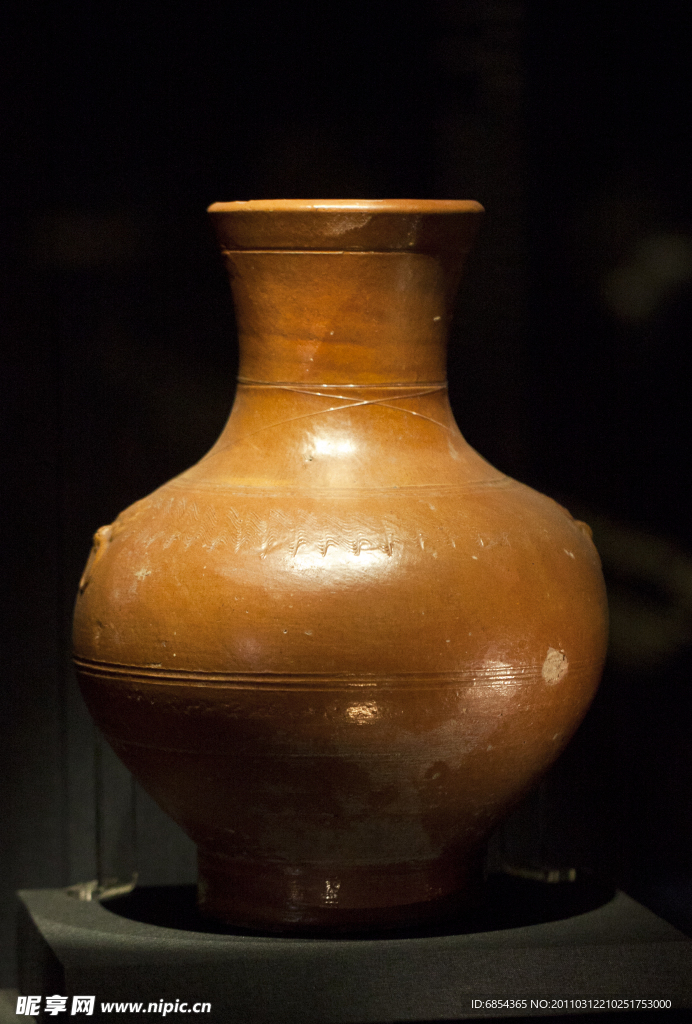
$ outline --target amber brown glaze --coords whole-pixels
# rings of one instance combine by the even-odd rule
[[[492,828],[562,750],[583,716],[599,681],[606,644],[606,602],[599,561],[588,530],[553,501],[503,476],[467,445],[453,420],[444,383],[446,334],[457,282],[482,209],[473,202],[391,201],[265,201],[213,205],[211,211],[231,277],[240,333],[240,381],[230,420],[211,452],[194,467],[134,505],[98,534],[77,598],[74,635],[76,664],[86,702],[100,727],[137,779],[199,845],[201,910],[233,924],[274,931],[377,928],[435,920],[474,901],[485,839]]]

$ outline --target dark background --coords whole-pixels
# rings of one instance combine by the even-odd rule
[[[450,350],[450,391],[458,421],[468,440],[499,468],[552,495],[592,523],[605,566],[613,620],[611,655],[600,695],[571,747],[548,778],[493,841],[494,863],[532,871],[574,867],[610,878],[683,923],[692,906],[691,809],[692,526],[689,475],[692,245],[690,28],[688,5],[674,2],[442,0],[403,4],[141,3],[123,1],[5,7],[2,306],[2,665],[0,758],[2,931],[0,984],[13,984],[12,893],[18,887],[60,886],[92,879],[97,872],[95,792],[102,789],[103,829],[123,830],[130,785],[107,758],[95,774],[92,730],[70,673],[69,624],[74,593],[94,529],[205,453],[223,425],[232,398],[236,356],[230,295],[203,210],[214,200],[285,197],[478,198],[487,208],[485,227],[467,275]],[[138,861],[144,882],[188,881],[195,875],[191,847],[141,793],[136,794]]]

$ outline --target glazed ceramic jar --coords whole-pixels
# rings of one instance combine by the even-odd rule
[[[217,443],[198,464],[143,499],[98,531],[77,599],[74,630],[75,661],[84,697],[100,729],[140,783],[199,845],[199,908],[230,924],[272,931],[379,928],[435,921],[475,902],[485,841],[490,831],[562,751],[587,709],[599,681],[606,647],[606,603],[600,564],[588,530],[554,502],[496,471],[463,440],[450,410],[445,383],[446,336],[459,277],[483,208],[471,201],[355,201],[220,202],[210,208],[232,283],[240,341],[240,373],[233,411]]]

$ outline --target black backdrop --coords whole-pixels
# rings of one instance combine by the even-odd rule
[[[138,3],[75,3],[5,7],[2,308],[3,359],[2,628],[2,942],[0,984],[12,984],[12,891],[19,886],[65,885],[94,876],[92,735],[69,669],[69,621],[75,588],[94,528],[204,454],[222,426],[232,396],[235,359],[231,302],[203,211],[210,201],[270,197],[470,197],[487,205],[487,224],[467,277],[450,353],[450,393],[467,439],[498,467],[553,495],[593,523],[608,575],[613,615],[613,648],[604,687],[572,748],[499,839],[497,857],[532,866],[577,866],[606,874],[634,891],[657,895],[679,916],[690,899],[691,711],[689,660],[692,640],[692,530],[689,508],[689,335],[692,264],[690,29],[687,5],[664,0],[627,5],[608,0],[545,4],[530,0],[435,0],[406,4]],[[190,849],[140,796],[140,856],[147,881],[191,878]]]

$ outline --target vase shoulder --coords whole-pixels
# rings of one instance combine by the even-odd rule
[[[77,655],[103,662],[232,673],[341,673],[454,672],[505,655],[514,665],[541,665],[549,648],[570,650],[571,658],[602,657],[604,597],[595,547],[576,522],[553,501],[505,477],[455,486],[408,487],[354,491],[268,490],[231,486],[195,487],[183,475],[124,513],[100,539],[95,563],[76,607],[75,636]]]
[[[502,475],[466,443],[457,426],[450,407],[445,382],[430,382],[413,385],[374,386],[274,384],[239,384],[231,417],[220,437],[207,456],[178,479],[178,486],[233,486],[311,490],[394,488],[414,486],[463,486],[467,483],[500,481]]]

